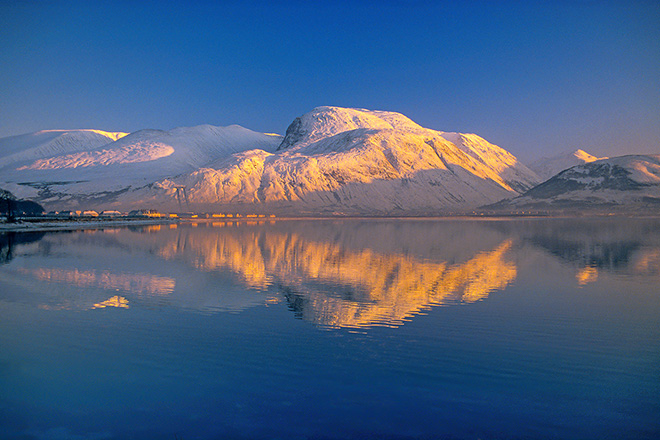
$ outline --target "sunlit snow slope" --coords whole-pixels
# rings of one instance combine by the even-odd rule
[[[176,186],[186,186],[191,206],[216,211],[228,210],[296,214],[395,214],[458,212],[516,195],[538,183],[538,177],[508,152],[473,134],[447,133],[424,128],[399,113],[334,107],[319,107],[293,121],[276,151],[252,150],[232,155],[175,178],[162,180],[147,188],[123,194],[119,199],[120,203],[135,206],[162,206],[176,208]]]

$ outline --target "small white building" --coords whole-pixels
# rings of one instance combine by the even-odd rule
[[[122,213],[118,211],[114,210],[105,210],[100,213],[101,216],[111,217],[115,217],[122,216]]]

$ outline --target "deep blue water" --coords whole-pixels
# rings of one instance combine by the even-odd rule
[[[280,221],[257,224],[205,223],[190,225],[6,235],[0,237],[0,438],[5,439],[487,439],[652,439],[660,437],[660,221],[651,219],[531,219],[527,220],[366,220]]]

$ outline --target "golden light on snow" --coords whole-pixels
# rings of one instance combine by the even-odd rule
[[[93,132],[102,135],[111,139],[115,141],[129,134],[130,133],[120,132],[108,132],[100,130],[92,129],[84,129],[86,130],[81,130],[84,131]]]
[[[185,183],[190,201],[195,203],[214,204],[303,202],[306,209],[338,205],[341,211],[391,212],[393,208],[404,211],[423,209],[432,213],[440,207],[481,206],[516,195],[521,188],[531,188],[537,179],[536,175],[518,162],[512,154],[476,135],[444,132],[424,128],[399,113],[332,107],[319,107],[300,118],[297,130],[283,139],[284,148],[272,153],[261,149],[253,149],[236,154],[228,164],[201,168],[174,180],[170,178],[159,181],[159,188],[166,189],[161,193],[171,200],[176,199],[177,187]]]
[[[586,163],[589,163],[598,160],[604,159],[608,159],[608,157],[597,157],[590,154],[581,149],[579,149],[574,152],[574,156],[578,159]]]

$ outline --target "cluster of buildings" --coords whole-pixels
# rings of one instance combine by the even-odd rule
[[[117,218],[121,217],[132,218],[172,218],[193,219],[234,218],[263,218],[267,217],[272,218],[276,215],[254,214],[248,214],[244,215],[240,214],[204,213],[198,214],[190,212],[188,213],[160,213],[159,211],[151,209],[139,209],[125,213],[115,210],[106,210],[99,212],[92,210],[79,210],[51,211],[45,214],[44,217],[63,219],[76,218]]]
[[[176,214],[162,214],[156,210],[142,209],[140,210],[135,210],[125,213],[115,210],[106,210],[99,212],[92,210],[75,210],[53,211],[44,214],[45,217],[60,218],[64,218],[83,217],[88,218],[97,217],[106,218],[129,217],[147,217],[151,218],[172,217],[176,217]]]

